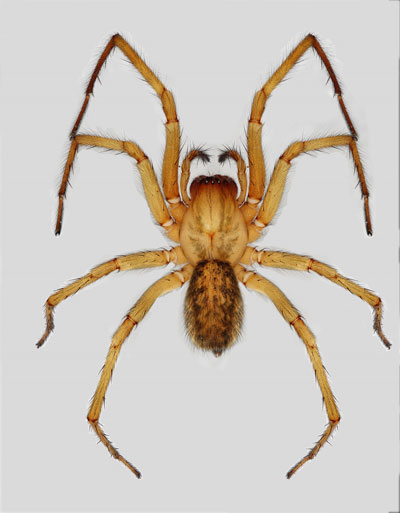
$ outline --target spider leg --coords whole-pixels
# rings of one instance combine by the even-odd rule
[[[263,266],[302,271],[312,271],[340,286],[347,290],[369,304],[374,310],[375,314],[374,325],[374,329],[386,347],[390,350],[391,344],[384,335],[381,325],[382,315],[382,303],[381,299],[369,290],[355,283],[350,279],[343,276],[336,271],[333,267],[312,258],[306,256],[284,252],[276,251],[257,250],[249,246],[246,250],[245,254],[241,262],[247,265],[251,265],[257,263]]]
[[[177,209],[177,202],[182,211],[186,209],[180,201],[178,182],[178,170],[180,146],[180,126],[177,116],[175,102],[172,94],[164,85],[133,48],[119,34],[115,34],[110,39],[99,59],[92,74],[85,92],[85,97],[80,111],[70,135],[72,140],[68,159],[72,162],[76,149],[75,137],[87,108],[96,81],[101,69],[109,55],[115,47],[118,47],[140,73],[144,79],[155,91],[161,101],[166,120],[165,126],[166,130],[166,144],[164,153],[162,174],[163,178],[163,190],[167,201]],[[64,197],[71,166],[67,162],[59,194],[60,198],[56,229],[56,234],[60,234],[62,223],[62,213],[63,203],[60,199]]]
[[[339,84],[329,60],[316,37],[310,33],[298,44],[258,92],[255,94],[252,105],[247,134],[250,178],[248,197],[242,208],[246,219],[253,219],[257,213],[257,210],[263,196],[265,188],[265,165],[262,147],[262,126],[261,119],[265,108],[266,102],[274,90],[307,50],[311,47],[315,50],[326,69],[333,84],[334,92],[338,99],[339,105],[349,130],[352,136],[354,149],[352,149],[353,154],[357,152],[356,144],[357,134],[355,130],[342,98],[342,92]],[[365,180],[362,173],[360,181],[364,198],[366,189]],[[371,226],[367,223],[367,231],[369,231]]]
[[[371,236],[372,232],[368,200],[369,194],[356,145],[352,136],[348,135],[337,135],[328,137],[295,142],[288,147],[277,161],[269,183],[268,188],[260,209],[256,217],[249,226],[249,241],[252,242],[261,236],[262,231],[272,220],[278,208],[282,195],[286,181],[287,175],[291,166],[291,161],[303,153],[318,150],[325,148],[340,146],[348,146],[351,152],[352,156],[358,175],[362,190],[364,201],[364,210],[367,233]]]
[[[59,206],[57,218],[57,223],[56,234],[60,233],[62,221],[63,209],[63,204],[71,168],[79,145],[104,148],[126,153],[135,159],[137,167],[140,173],[145,195],[151,211],[157,223],[161,225],[166,231],[168,236],[176,242],[179,242],[178,227],[168,210],[152,165],[149,159],[139,146],[133,142],[129,141],[125,141],[97,136],[80,134],[75,136],[71,144],[71,148],[66,162],[65,169],[59,193]]]
[[[179,265],[186,262],[180,247],[179,246],[170,250],[141,252],[117,257],[95,267],[87,274],[75,280],[70,284],[56,292],[48,298],[45,305],[46,321],[46,328],[43,335],[36,345],[38,348],[42,346],[54,328],[53,311],[58,304],[88,285],[94,282],[116,270],[130,270],[168,265],[169,261]]]
[[[265,278],[251,271],[247,271],[241,265],[237,265],[235,269],[236,274],[239,280],[248,288],[269,297],[286,321],[294,328],[298,335],[304,343],[314,369],[317,380],[321,391],[328,417],[329,423],[320,438],[308,454],[301,459],[296,465],[291,468],[287,474],[287,478],[290,478],[302,465],[316,456],[321,448],[327,441],[340,420],[340,415],[331,389],[326,374],[314,336],[303,320],[300,314],[278,287]]]
[[[180,288],[190,277],[193,269],[191,265],[187,265],[180,271],[172,272],[159,280],[149,287],[129,312],[122,323],[113,336],[110,348],[101,375],[100,380],[92,400],[87,419],[99,438],[114,458],[119,460],[124,464],[139,478],[141,477],[140,472],[120,454],[116,448],[110,442],[99,423],[99,419],[107,388],[111,379],[115,364],[121,349],[122,345],[132,330],[144,317],[157,298],[173,290]]]

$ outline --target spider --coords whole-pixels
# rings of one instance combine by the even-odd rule
[[[315,457],[338,425],[340,416],[318,349],[315,338],[299,312],[275,284],[255,272],[253,265],[314,272],[347,290],[369,304],[375,312],[374,328],[386,347],[391,345],[381,330],[382,302],[378,296],[337,272],[333,267],[309,257],[282,251],[259,250],[252,246],[275,216],[285,187],[285,182],[293,160],[303,153],[338,146],[348,147],[356,168],[363,197],[366,232],[371,235],[372,231],[368,200],[369,195],[357,147],[357,134],[344,103],[340,86],[330,63],[317,38],[311,34],[304,37],[254,96],[247,130],[248,180],[245,161],[237,149],[226,149],[219,156],[220,164],[229,158],[236,163],[239,188],[233,179],[222,175],[200,176],[190,182],[191,163],[196,159],[209,160],[207,153],[200,148],[194,148],[183,158],[179,184],[178,175],[180,151],[180,128],[173,95],[121,35],[116,34],[111,37],[98,60],[87,87],[83,104],[70,135],[71,143],[58,195],[59,201],[55,233],[61,233],[64,203],[70,172],[79,146],[99,147],[126,153],[133,158],[140,173],[146,199],[153,217],[176,245],[167,250],[144,251],[116,257],[95,267],[87,274],[51,295],[46,302],[46,330],[36,346],[41,347],[54,327],[53,310],[58,304],[88,285],[113,272],[163,266],[172,263],[176,266],[174,270],[151,285],[130,310],[113,336],[100,379],[87,416],[88,422],[111,455],[125,465],[140,479],[140,471],[123,457],[106,436],[99,422],[100,414],[112,373],[123,344],[132,330],[144,317],[157,298],[188,283],[184,306],[185,327],[194,344],[218,357],[234,343],[240,332],[243,315],[243,304],[238,283],[269,298],[289,325],[293,328],[304,344],[312,364],[322,395],[329,423],[313,448],[287,472],[288,479],[305,463]],[[79,133],[79,128],[101,69],[110,53],[118,47],[160,98],[165,118],[166,142],[163,160],[161,189],[149,158],[135,142]],[[290,144],[277,161],[267,188],[265,184],[265,166],[262,147],[262,117],[267,99],[305,52],[312,47],[327,71],[349,132],[345,134],[299,141]]]

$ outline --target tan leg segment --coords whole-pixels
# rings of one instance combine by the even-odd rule
[[[72,283],[56,292],[47,299],[45,307],[46,317],[46,329],[43,335],[37,344],[37,347],[41,347],[44,343],[54,328],[53,312],[55,307],[61,302],[85,287],[114,271],[129,270],[162,266],[172,262],[179,265],[185,262],[185,258],[180,247],[169,250],[143,252],[117,257],[95,267],[87,274],[82,277],[75,280]]]
[[[164,85],[138,54],[119,34],[115,34],[110,39],[99,59],[93,72],[85,93],[85,98],[81,109],[71,133],[71,138],[75,137],[87,107],[100,71],[109,55],[115,47],[118,47],[156,93],[161,101],[163,110],[166,118],[166,143],[163,164],[163,188],[167,201],[179,197],[178,180],[178,169],[180,146],[180,128],[177,116],[175,102],[172,93],[166,89]]]
[[[114,368],[123,343],[126,339],[134,327],[142,320],[157,298],[171,291],[181,287],[185,282],[189,280],[193,269],[190,265],[186,265],[181,271],[168,274],[149,287],[126,316],[125,319],[113,336],[110,348],[101,375],[100,380],[94,395],[87,418],[90,424],[98,436],[100,440],[106,447],[112,456],[124,464],[140,479],[141,473],[119,453],[106,436],[99,423],[99,419],[107,388],[111,379]]]
[[[338,273],[333,267],[309,257],[285,252],[258,250],[254,248],[248,247],[241,262],[250,265],[256,262],[263,266],[302,271],[312,271],[340,286],[347,290],[369,304],[374,310],[375,314],[374,325],[374,329],[386,347],[390,348],[391,344],[384,335],[381,325],[382,315],[382,303],[381,299],[369,290],[364,288]]]
[[[311,47],[316,51],[326,69],[333,84],[335,93],[337,97],[342,112],[354,140],[358,137],[347,111],[342,98],[342,92],[332,67],[325,53],[317,39],[314,35],[309,34],[300,42],[258,92],[254,96],[247,132],[250,176],[250,183],[246,209],[253,207],[255,216],[257,207],[262,198],[265,188],[265,166],[262,148],[262,127],[261,118],[263,114],[267,100],[273,91],[285,77],[305,52]]]
[[[287,175],[290,169],[292,160],[303,153],[318,150],[325,148],[341,146],[349,146],[358,175],[364,199],[364,208],[367,233],[371,236],[372,232],[368,201],[369,194],[364,175],[360,159],[352,136],[348,135],[338,135],[329,137],[314,139],[306,141],[298,141],[290,145],[281,156],[276,164],[265,196],[260,209],[255,219],[249,228],[249,241],[251,242],[257,239],[261,235],[263,228],[269,224],[275,215],[281,200],[286,181]]]
[[[177,227],[169,212],[160,189],[153,167],[149,159],[139,146],[130,141],[124,141],[102,137],[82,134],[83,135],[76,135],[71,144],[71,148],[68,156],[61,185],[59,192],[59,205],[56,228],[56,234],[60,233],[61,229],[63,210],[63,205],[69,178],[70,171],[79,145],[104,148],[126,153],[135,159],[139,170],[146,198],[151,211],[155,219],[166,231],[168,236],[176,242],[179,242],[177,231]]]
[[[328,382],[327,377],[318,349],[314,336],[302,319],[300,314],[278,287],[265,278],[253,272],[246,271],[242,266],[238,265],[235,269],[238,278],[248,288],[269,297],[284,318],[295,330],[304,343],[314,369],[315,373],[323,398],[329,421],[329,423],[324,432],[318,441],[305,457],[300,460],[296,465],[291,468],[287,474],[288,479],[305,463],[315,457],[321,448],[327,441],[340,420],[340,416],[335,401],[332,391]]]

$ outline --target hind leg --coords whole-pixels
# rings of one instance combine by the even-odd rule
[[[321,391],[329,422],[327,426],[319,439],[312,449],[295,465],[288,471],[287,478],[290,478],[302,465],[316,456],[320,450],[330,437],[340,421],[340,417],[336,402],[328,381],[325,369],[322,363],[319,351],[314,336],[303,320],[300,314],[278,287],[268,280],[252,271],[248,271],[240,265],[236,265],[235,271],[238,278],[247,288],[254,290],[268,297],[274,304],[278,310],[291,327],[293,327],[305,345],[307,351],[310,359]]]

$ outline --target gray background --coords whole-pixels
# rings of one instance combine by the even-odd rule
[[[396,510],[398,465],[398,232],[398,99],[397,94],[398,2],[246,2],[108,1],[30,2],[2,2],[3,125],[2,130],[3,285],[2,506],[5,511],[214,511],[320,512],[384,512]],[[167,272],[163,269],[109,276],[59,306],[55,314],[56,330],[40,352],[34,346],[44,328],[42,305],[51,292],[101,262],[123,253],[170,246],[150,217],[135,167],[128,157],[86,149],[80,150],[66,204],[63,233],[58,239],[53,236],[57,190],[70,130],[83,100],[84,85],[107,38],[118,30],[139,50],[175,95],[185,146],[204,143],[211,148],[243,143],[252,96],[291,48],[309,31],[319,35],[342,82],[347,106],[360,135],[360,145],[371,190],[374,237],[366,237],[358,183],[346,150],[335,150],[299,158],[294,164],[281,213],[257,245],[312,255],[376,291],[385,300],[384,330],[395,346],[388,353],[372,330],[372,314],[367,304],[315,275],[269,270],[260,271],[280,286],[302,313],[317,337],[343,419],[331,443],[288,482],[284,473],[301,458],[322,432],[327,419],[304,346],[268,300],[243,290],[247,316],[240,342],[220,360],[197,352],[185,336],[182,315],[184,290],[160,299],[123,347],[101,420],[114,443],[144,474],[138,482],[121,463],[113,461],[88,428],[85,417],[112,334],[124,315],[148,285]],[[264,138],[268,174],[280,153],[294,140],[347,131],[319,60],[309,52],[267,104]],[[117,51],[107,64],[81,129],[138,141],[159,172],[164,142],[163,115],[157,99]],[[215,160],[208,170],[218,170]]]

